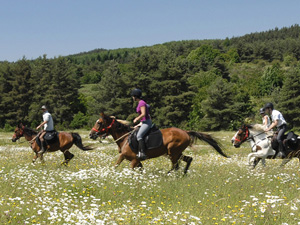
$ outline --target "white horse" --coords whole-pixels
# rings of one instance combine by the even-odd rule
[[[244,142],[249,140],[252,152],[252,153],[249,154],[247,158],[250,166],[254,169],[260,160],[262,160],[262,165],[265,166],[265,159],[268,158],[275,158],[276,156],[276,152],[271,146],[271,142],[272,132],[265,132],[265,126],[264,126],[260,124],[256,124],[252,125],[245,125],[237,131],[237,132],[232,139],[232,143],[237,149]],[[285,158],[281,165],[282,166],[284,165],[291,160],[291,158]]]

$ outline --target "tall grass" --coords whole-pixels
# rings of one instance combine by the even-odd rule
[[[45,153],[45,163],[31,164],[33,153],[27,142],[11,144],[11,133],[0,133],[0,224],[300,224],[300,211],[299,162],[295,158],[284,168],[278,168],[282,160],[267,160],[267,167],[258,166],[256,170],[249,170],[246,161],[246,157],[250,149],[246,143],[241,149],[234,149],[230,144],[231,132],[224,132],[212,133],[213,136],[218,137],[223,144],[226,151],[233,158],[227,159],[219,155],[207,145],[200,142],[192,148],[184,152],[194,158],[187,176],[183,176],[184,161],[179,172],[167,173],[171,166],[170,161],[164,157],[148,160],[143,163],[144,167],[142,171],[130,169],[128,161],[124,161],[116,170],[113,166],[117,158],[117,146],[113,143],[106,144],[88,140],[87,132],[79,131],[85,144],[91,143],[97,148],[93,151],[84,152],[72,146],[71,151],[75,156],[67,167],[62,165],[63,157],[61,152]]]

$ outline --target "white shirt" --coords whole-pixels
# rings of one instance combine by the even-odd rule
[[[279,111],[274,109],[273,111],[272,109],[272,113],[271,117],[273,122],[277,120],[278,121],[277,126],[278,127],[279,127],[284,124],[286,124],[286,122],[283,116]]]
[[[265,123],[266,118],[267,120],[267,126],[268,128],[271,124],[271,123],[270,119],[268,115],[264,115],[266,116],[263,116],[262,121],[264,125]]]
[[[44,126],[44,130],[49,131],[55,130],[54,129],[54,125],[53,120],[51,114],[47,111],[46,110],[43,114],[43,121],[47,121],[46,125],[45,123]]]

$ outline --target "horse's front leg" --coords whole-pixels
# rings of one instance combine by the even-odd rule
[[[117,161],[114,166],[115,166],[115,168],[119,166],[125,158],[125,156],[121,153],[120,152],[119,157]]]
[[[33,158],[32,163],[35,163],[38,157],[38,154],[36,152]]]
[[[132,169],[136,168],[137,167],[142,168],[143,167],[141,162],[137,159],[134,159],[132,160],[130,165]]]

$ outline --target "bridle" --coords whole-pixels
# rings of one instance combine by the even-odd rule
[[[245,128],[241,130],[244,131],[245,131],[245,135],[243,139],[241,140],[237,139],[237,137],[235,137],[235,141],[239,143],[243,143],[244,142],[249,138],[250,132],[248,128],[249,127],[245,127]]]
[[[104,133],[108,134],[110,128],[111,128],[115,121],[115,119],[113,119],[110,125],[105,128],[102,128],[99,132],[99,130],[93,127],[93,128],[91,129],[95,131],[98,136],[100,132],[101,133],[106,132]]]
[[[20,126],[18,130],[19,132],[18,137],[15,132],[14,136],[16,137],[16,140],[21,138],[22,137],[24,133],[24,128],[25,128],[23,125],[21,128]]]

